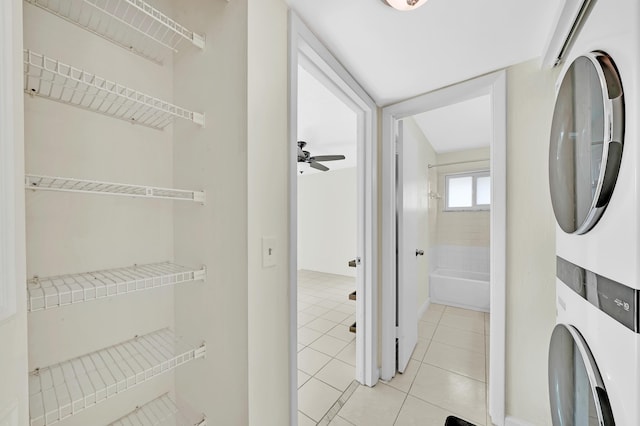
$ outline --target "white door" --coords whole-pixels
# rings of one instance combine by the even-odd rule
[[[417,301],[418,260],[423,258],[424,253],[418,245],[418,235],[419,225],[418,220],[420,213],[419,184],[418,153],[417,141],[411,137],[404,137],[403,122],[398,120],[397,139],[397,228],[398,247],[397,260],[397,366],[399,372],[404,372],[417,342],[417,312],[418,308]]]

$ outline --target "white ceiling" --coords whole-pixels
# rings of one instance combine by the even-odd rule
[[[356,167],[357,163],[356,155],[357,121],[356,113],[352,110],[322,84],[304,69],[299,66],[298,73],[298,140],[304,140],[309,144],[304,148],[313,155],[327,155],[340,154],[345,155],[346,160],[333,161],[321,163],[333,170],[352,167]],[[303,170],[305,175],[321,172],[298,163],[298,171]]]
[[[565,3],[555,0],[430,0],[423,6],[410,12],[400,12],[385,5],[382,0],[286,0],[379,105],[386,105],[543,55],[558,9]]]
[[[440,153],[485,147],[489,146],[491,135],[491,97],[487,95],[462,102],[432,110],[413,116],[414,119],[436,152]]]

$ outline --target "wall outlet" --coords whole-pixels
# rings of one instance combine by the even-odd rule
[[[277,247],[277,242],[275,237],[262,237],[262,258],[263,268],[271,267],[276,265]]]

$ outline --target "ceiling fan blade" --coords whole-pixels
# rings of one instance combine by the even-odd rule
[[[330,170],[329,168],[321,164],[314,161],[309,161],[310,167],[317,169],[317,170],[326,171]]]
[[[312,161],[327,161],[344,160],[346,156],[342,155],[322,155],[318,156],[310,157],[311,162]]]

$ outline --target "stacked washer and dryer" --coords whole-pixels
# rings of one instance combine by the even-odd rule
[[[550,141],[549,172],[552,203],[557,222],[556,242],[557,264],[557,324],[552,334],[549,352],[549,390],[553,426],[586,426],[597,425],[640,426],[640,119],[640,4],[635,0],[597,0],[573,45],[559,79]]]

